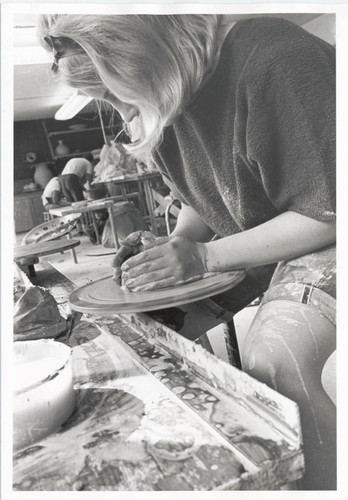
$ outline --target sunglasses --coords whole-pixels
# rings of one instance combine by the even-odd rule
[[[49,35],[44,37],[44,41],[49,45],[53,52],[54,60],[51,69],[55,74],[58,70],[58,64],[60,59],[64,57],[71,56],[79,54],[84,54],[85,52],[80,45],[73,41],[73,40],[66,37],[57,37]]]

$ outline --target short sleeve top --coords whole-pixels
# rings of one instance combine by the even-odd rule
[[[240,21],[233,26],[223,45],[218,65],[213,75],[173,124],[165,129],[163,141],[155,153],[155,160],[160,170],[183,202],[191,206],[217,235],[226,236],[261,224],[283,212],[291,210],[318,220],[329,221],[335,218],[335,49],[324,41],[310,34],[300,27],[282,19],[260,18]]]
[[[69,160],[65,166],[62,172],[62,175],[69,174],[74,174],[78,176],[80,178],[86,175],[87,174],[93,174],[93,166],[89,161],[84,158],[74,158],[70,160]]]
[[[48,202],[47,198],[52,198],[52,195],[54,191],[56,191],[61,192],[62,190],[60,182],[58,177],[53,177],[48,183],[45,187],[41,198],[42,200],[43,205],[45,206]]]

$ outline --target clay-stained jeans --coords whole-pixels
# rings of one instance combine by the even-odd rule
[[[289,261],[281,262],[277,265],[268,289],[263,297],[262,304],[275,300],[288,300],[305,304],[309,307],[315,309],[336,325],[336,246],[334,245]]]
[[[334,324],[336,319],[336,246],[334,245],[289,261],[280,262],[277,266],[275,264],[248,269],[246,278],[234,288],[222,294],[217,295],[211,298],[222,307],[235,314],[248,305],[256,298],[264,293],[262,304],[275,300],[287,300],[299,302],[316,309]]]

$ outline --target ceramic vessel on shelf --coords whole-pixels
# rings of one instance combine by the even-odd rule
[[[34,165],[33,165],[35,169],[34,175],[34,179],[35,183],[39,185],[42,189],[46,186],[49,181],[53,176],[53,175],[46,162],[41,162],[43,163],[38,163]]]
[[[58,144],[55,149],[56,156],[67,155],[70,153],[70,148],[62,141],[64,140],[58,140]]]

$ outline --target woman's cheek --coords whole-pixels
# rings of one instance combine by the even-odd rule
[[[135,116],[132,121],[126,124],[126,128],[129,135],[132,141],[132,142],[136,142],[140,140],[144,137],[144,132],[141,118],[139,116]]]

